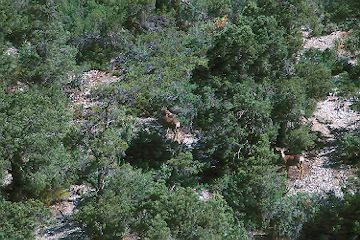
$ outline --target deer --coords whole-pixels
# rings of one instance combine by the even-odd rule
[[[227,15],[224,16],[224,17],[216,19],[214,22],[215,27],[218,29],[223,29],[226,25],[228,23],[228,19],[229,20]]]
[[[167,128],[167,129],[166,133],[168,134],[170,130],[174,133],[174,141],[179,141],[179,137],[180,121],[175,117],[173,113],[171,113],[167,108],[163,108],[162,111],[164,115],[162,121],[163,119],[164,124]]]
[[[303,175],[304,165],[305,159],[303,154],[285,154],[285,151],[289,150],[287,148],[283,148],[275,147],[275,150],[281,153],[281,156],[285,164],[287,172],[287,176],[289,177],[289,170],[290,166],[297,166],[298,170],[299,170],[300,176],[299,178],[302,179]]]

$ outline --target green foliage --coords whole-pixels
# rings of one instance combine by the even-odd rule
[[[331,69],[331,75],[333,76],[338,74],[344,71],[344,63],[342,59],[338,57],[335,48],[329,49],[327,49],[323,51],[313,48],[306,50],[302,56],[301,57],[299,62],[301,63],[310,64],[316,64],[318,67],[319,65],[323,67],[325,66],[330,69]]]
[[[302,151],[306,150],[315,146],[315,142],[316,136],[315,134],[311,132],[311,128],[308,126],[304,125],[294,129],[288,131],[285,142],[286,144],[284,145],[292,147],[289,150],[294,153],[294,152],[298,152],[299,153]]]
[[[358,234],[358,219],[346,216],[353,211],[357,214],[358,196],[346,196],[345,200],[334,203],[338,208],[335,212],[321,210],[317,217],[317,200],[303,195],[285,196],[285,177],[280,172],[273,146],[292,146],[291,152],[300,152],[314,145],[315,137],[301,119],[312,114],[317,102],[335,87],[344,95],[358,93],[360,67],[347,64],[347,59],[338,58],[334,49],[321,52],[310,48],[297,60],[303,43],[300,30],[303,26],[312,28],[315,34],[339,25],[354,29],[346,47],[354,53],[359,49],[359,3],[354,0],[339,1],[281,0],[171,0],[84,0],[42,1],[2,0],[0,7],[0,76],[2,80],[0,98],[0,180],[8,169],[13,178],[12,183],[6,187],[11,200],[40,199],[48,205],[67,196],[66,186],[75,180],[89,183],[93,189],[81,203],[76,218],[92,239],[119,239],[129,234],[136,234],[143,239],[247,239],[245,226],[250,230],[262,229],[274,237],[298,238],[304,224],[323,220],[330,215],[325,230],[341,238]],[[62,88],[70,90],[65,84],[76,77],[80,68],[107,69],[108,73],[120,77],[118,81],[90,92],[94,105],[85,109],[81,120],[71,118]],[[44,216],[34,215],[38,204],[8,202],[0,200],[0,217],[5,220],[0,225],[0,238],[31,239],[35,224]],[[165,128],[160,123],[160,110],[166,106],[180,119],[182,133],[193,133],[198,140],[191,149],[165,138]],[[356,132],[343,138],[339,145],[339,156],[358,165],[360,140]],[[198,187],[203,181],[211,190],[212,199],[202,200],[192,187]],[[227,21],[222,28],[216,25],[222,20]],[[70,98],[78,98],[77,94],[72,92]]]
[[[235,25],[229,24],[224,30],[219,32],[214,38],[214,46],[208,51],[209,65],[209,69],[213,75],[225,75],[240,80],[249,76],[253,76],[257,79],[263,79],[267,77],[272,76],[278,72],[282,66],[282,61],[286,58],[288,53],[284,37],[284,32],[278,28],[277,23],[274,17],[262,16],[250,18],[242,17]]]
[[[35,239],[34,232],[35,232],[35,228],[42,224],[49,214],[43,207],[40,202],[32,201],[21,203],[13,203],[5,200],[0,197],[0,216],[1,220],[0,227],[0,239],[11,239],[22,240]]]
[[[128,165],[124,165],[114,172],[112,177],[106,183],[106,187],[101,198],[97,200],[96,196],[91,196],[83,202],[76,216],[77,221],[83,224],[86,231],[93,239],[103,239],[120,238],[126,231],[129,226],[136,223],[140,220],[143,207],[149,197],[150,197],[154,187],[154,182],[152,182],[151,174],[142,174],[141,171],[133,169]]]
[[[159,200],[153,204],[153,208],[151,212],[161,217],[171,231],[171,237],[175,239],[248,239],[245,232],[241,225],[237,225],[232,213],[232,211],[227,205],[223,198],[219,195],[214,195],[213,198],[205,202],[201,201],[198,196],[194,193],[192,189],[185,189],[181,188],[173,192],[160,196]]]
[[[208,238],[213,239],[245,239],[245,231],[239,226],[236,223],[231,210],[220,196],[216,196],[207,202],[200,201],[198,196],[190,189],[181,189],[169,192],[163,184],[154,182],[150,173],[145,174],[126,165],[117,170],[108,182],[103,195],[99,202],[95,201],[95,197],[91,197],[82,203],[80,210],[76,215],[77,220],[83,224],[88,234],[94,239],[100,239],[119,238],[130,231],[133,231],[147,239],[166,239],[170,238],[179,239],[204,239]]]
[[[180,118],[181,122],[185,125],[191,121],[195,113],[194,105],[199,101],[197,96],[192,93],[194,89],[194,85],[190,84],[191,72],[196,66],[206,64],[206,60],[198,56],[196,52],[192,51],[186,44],[190,44],[190,39],[184,33],[170,29],[163,33],[150,33],[139,37],[137,43],[134,47],[125,66],[126,72],[125,76],[126,82],[118,84],[118,91],[122,93],[119,100],[121,102],[127,104],[134,109],[136,113],[148,115],[152,115],[165,106],[175,106],[181,111]]]
[[[259,85],[253,81],[245,81],[239,84],[235,80],[229,79],[214,78],[209,81],[209,87],[204,87],[201,93],[204,99],[202,108],[198,115],[198,126],[202,128],[206,133],[201,140],[195,155],[197,159],[205,162],[210,169],[216,167],[216,171],[218,175],[231,169],[236,169],[239,163],[244,162],[251,154],[254,145],[258,144],[262,136],[267,135],[272,139],[275,135],[274,130],[270,116],[272,107],[270,101],[267,90],[267,85],[263,86]]]
[[[153,10],[152,5],[153,0],[115,0],[97,1],[93,0],[87,1],[73,0],[59,1],[57,8],[60,14],[59,19],[64,23],[65,29],[71,33],[71,43],[79,48],[79,53],[76,58],[80,62],[88,64],[93,68],[109,69],[107,65],[112,57],[116,56],[116,51],[126,51],[132,40],[132,35],[125,29],[141,29],[144,20],[148,11]]]
[[[50,190],[67,182],[71,181],[71,172],[74,171],[76,164],[71,158],[64,147],[63,140],[69,128],[70,116],[66,108],[66,103],[63,95],[57,87],[48,88],[35,86],[28,90],[18,91],[11,93],[6,93],[4,88],[1,89],[0,122],[1,127],[0,142],[0,158],[4,165],[10,168],[13,179],[12,187],[14,198],[21,198],[27,195],[37,197],[43,190]]]
[[[285,122],[295,122],[304,114],[304,110],[307,105],[306,90],[304,80],[300,78],[296,77],[295,78],[285,79],[279,80],[278,84],[277,91],[274,97],[274,112],[273,110],[274,117],[273,117],[276,121],[280,123]]]
[[[324,8],[325,11],[331,21],[336,23],[337,24],[346,28],[351,28],[357,26],[358,20],[359,15],[360,17],[360,5],[358,1],[356,0],[346,0],[342,1],[336,0],[332,0],[334,1],[325,1],[323,2]]]
[[[194,81],[198,86],[197,93],[202,96],[203,105],[197,117],[196,122],[202,129],[206,131],[204,141],[200,143],[199,153],[194,155],[203,157],[209,166],[217,167],[217,176],[223,173],[218,171],[222,164],[226,166],[225,170],[242,161],[239,157],[248,158],[252,149],[258,142],[261,135],[267,135],[272,142],[276,136],[275,127],[280,126],[278,141],[282,144],[286,136],[288,123],[297,123],[302,115],[311,113],[317,95],[313,94],[320,89],[321,97],[327,89],[323,87],[330,78],[326,69],[320,68],[316,77],[311,74],[306,75],[306,70],[300,72],[303,78],[297,77],[294,68],[293,56],[299,49],[301,45],[301,39],[295,26],[299,26],[307,21],[306,15],[311,13],[303,11],[308,8],[305,1],[291,1],[291,3],[282,5],[276,1],[251,1],[245,5],[243,13],[234,24],[229,24],[221,31],[214,35],[213,43],[208,52],[209,63],[207,67],[197,69],[194,76]],[[309,89],[314,96],[307,98],[306,93]],[[323,81],[313,81],[317,77],[322,77]]]
[[[225,178],[225,187],[223,191],[224,197],[236,213],[237,217],[246,223],[246,226],[252,229],[262,227],[262,223],[270,213],[270,207],[284,192],[284,179],[277,174],[275,168],[269,166],[268,168],[262,167],[253,167],[252,169],[240,170],[228,178]]]
[[[159,169],[163,163],[169,160],[174,156],[175,152],[178,147],[175,143],[164,138],[165,130],[163,131],[150,127],[144,127],[138,129],[136,135],[129,144],[129,147],[126,151],[125,161],[135,166],[145,170],[154,169]],[[138,150],[141,149],[141,151]]]
[[[310,221],[319,211],[318,199],[312,197],[305,194],[297,194],[290,196],[285,196],[279,199],[271,206],[270,214],[268,217],[268,221],[270,232],[273,238],[279,237],[286,237],[290,239],[298,239],[304,224]]]
[[[277,158],[268,146],[263,143],[255,148],[254,152],[244,165],[231,175],[224,177],[220,186],[223,190],[222,191],[225,198],[228,203],[234,210],[239,219],[243,220],[246,225],[251,228],[262,227],[262,223],[270,213],[271,206],[284,194],[285,188],[285,179],[277,173],[277,168],[271,164],[276,161]]]
[[[191,185],[195,185],[198,179],[196,176],[200,173],[202,169],[204,164],[197,161],[193,159],[191,152],[181,152],[176,156],[169,160],[163,165],[161,167],[161,173],[165,178],[168,182],[168,184],[172,185],[179,184],[183,186]]]
[[[83,164],[83,171],[86,177],[86,181],[90,183],[97,191],[97,197],[100,198],[103,192],[108,175],[117,168],[122,161],[128,148],[128,144],[131,140],[134,134],[134,121],[132,116],[126,114],[125,108],[119,108],[113,103],[111,99],[103,99],[102,103],[93,107],[87,122],[84,123],[84,129],[82,133],[83,137],[80,143],[83,147],[81,157]]]
[[[302,233],[300,239],[309,239],[309,237],[317,239],[320,239],[326,236],[330,236],[336,239],[355,239],[359,237],[360,233],[360,198],[358,192],[355,195],[352,193],[345,195],[344,199],[342,200],[330,195],[327,201],[323,203],[315,217],[305,225]]]
[[[32,32],[36,30],[42,29],[42,30],[46,29],[48,19],[53,19],[53,16],[51,16],[51,10],[55,5],[48,1],[19,1],[3,0],[0,9],[1,15],[0,13],[1,19],[3,32],[2,33],[6,41],[13,42],[16,46],[20,45],[31,36]]]
[[[339,145],[337,150],[338,156],[338,160],[341,161],[348,163],[356,164],[360,164],[360,133],[356,132],[357,133],[349,133],[345,135],[341,140],[340,138]]]
[[[327,93],[331,90],[332,86],[331,81],[331,70],[324,65],[320,64],[308,63],[310,64],[301,64],[297,65],[298,76],[304,79],[304,82],[306,86],[306,95],[308,98],[319,99],[325,97]]]
[[[144,235],[144,239],[150,240],[153,239],[166,240],[171,238],[171,231],[166,222],[160,215],[157,215],[152,219],[148,222],[149,227],[147,231]]]
[[[351,51],[352,54],[356,54],[356,51],[360,49],[360,31],[359,29],[355,29],[352,31],[352,35],[346,39],[345,46],[347,50]]]
[[[338,87],[340,94],[346,97],[353,97],[357,98],[358,94],[358,90],[360,86],[360,80],[359,82],[360,76],[360,66],[356,65],[357,66],[348,66],[348,68],[343,72],[337,76],[335,78],[335,82]]]
[[[37,1],[11,1],[5,0],[0,9],[4,24],[4,39],[8,46],[13,50],[13,54],[6,54],[0,58],[1,63],[11,61],[11,69],[5,69],[7,80],[42,83],[59,82],[65,83],[66,74],[72,74],[76,71],[75,62],[76,49],[68,44],[69,36],[61,22],[58,21],[56,13],[52,13],[51,9],[55,7],[54,3],[47,1],[41,3]]]
[[[290,56],[296,52],[300,49],[302,45],[302,41],[301,36],[299,30],[300,27],[306,25],[314,26],[316,17],[316,8],[313,8],[311,1],[305,0],[291,0],[287,1],[269,0],[255,0],[257,1],[248,1],[251,3],[245,7],[244,12],[245,15],[258,15],[271,16],[276,19],[277,25],[278,25],[277,29],[286,32],[282,36],[286,43]],[[252,4],[254,2],[257,4]]]
[[[222,17],[226,15],[230,15],[232,11],[232,0],[195,0],[188,4],[181,4],[179,10],[179,16],[180,20],[185,21],[197,22],[198,21],[204,21],[208,19],[213,19],[217,17]]]

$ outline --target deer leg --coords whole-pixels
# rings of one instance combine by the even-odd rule
[[[176,141],[180,143],[179,134],[179,132],[177,128],[175,128],[174,131],[174,141]]]
[[[177,141],[177,132],[176,128],[173,130],[174,134],[174,141]]]
[[[299,179],[302,179],[303,172],[303,168],[302,164],[298,164],[297,167],[299,171]]]
[[[289,178],[289,166],[287,164],[286,167],[287,178]]]

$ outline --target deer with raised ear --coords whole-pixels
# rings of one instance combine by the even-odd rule
[[[164,124],[167,128],[167,134],[169,133],[170,129],[174,134],[174,141],[179,141],[179,137],[180,121],[175,117],[173,113],[170,112],[167,108],[163,108],[162,110],[163,114],[164,114],[162,119]]]
[[[303,154],[285,154],[285,151],[289,150],[287,148],[283,148],[275,147],[275,150],[281,153],[281,156],[285,164],[287,172],[287,176],[289,177],[289,170],[290,166],[295,166],[298,168],[300,177],[298,178],[302,179],[303,176],[304,166],[305,159]]]

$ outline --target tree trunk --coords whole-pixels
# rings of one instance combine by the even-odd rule
[[[287,121],[283,121],[285,122],[281,122],[280,125],[279,133],[277,139],[277,145],[282,147],[283,145],[284,147],[285,142],[287,127]]]
[[[106,174],[105,167],[100,167],[98,171],[97,186],[97,192],[96,201],[99,202],[104,192],[105,184],[105,178]]]
[[[17,201],[21,200],[24,196],[24,188],[25,184],[23,166],[22,156],[19,154],[15,154],[13,158],[12,157],[11,166],[12,183],[12,187],[11,196],[12,200]]]

